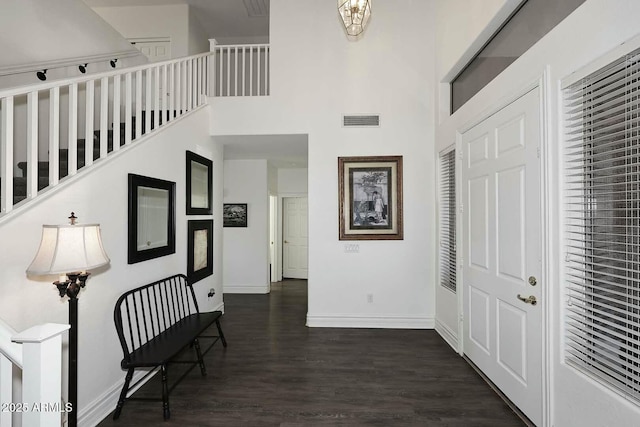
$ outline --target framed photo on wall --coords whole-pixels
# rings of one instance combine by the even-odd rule
[[[402,170],[402,156],[369,156],[365,157],[338,157],[339,205],[339,240],[403,240]]]
[[[190,283],[194,283],[204,278],[213,274],[213,220],[188,220],[188,240],[187,263],[187,276]]]
[[[129,173],[128,178],[128,265],[175,253],[175,182],[158,179]]]
[[[212,215],[212,209],[211,192],[212,186],[212,161],[208,159],[190,151],[186,151],[186,215]]]
[[[224,203],[223,206],[223,227],[247,227],[247,216],[248,218],[247,203]]]

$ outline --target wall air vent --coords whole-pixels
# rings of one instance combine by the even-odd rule
[[[380,116],[371,114],[365,115],[361,114],[359,115],[343,115],[342,123],[343,127],[380,127]]]

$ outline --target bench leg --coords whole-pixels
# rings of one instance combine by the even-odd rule
[[[206,376],[206,369],[201,351],[201,347],[200,346],[199,341],[196,337],[192,344],[194,345],[197,357],[198,362],[200,367],[202,376]]]
[[[125,379],[125,382],[121,391],[117,405],[113,416],[113,420],[117,420],[121,413],[122,408],[126,399],[126,396],[129,389],[130,382],[134,372],[134,368],[128,369]]]
[[[221,328],[221,326],[218,319],[215,322],[217,327],[220,339],[224,347],[227,347],[227,343]]]
[[[166,421],[170,418],[169,397],[168,384],[167,372],[167,368],[166,364],[161,365],[162,389],[163,411],[163,416]]]

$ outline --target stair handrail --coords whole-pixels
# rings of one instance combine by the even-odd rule
[[[22,347],[18,344],[12,341],[12,337],[16,335],[18,332],[0,318],[0,353],[9,359],[12,363],[22,369]]]
[[[8,88],[4,89],[0,89],[0,99],[10,96],[15,96],[27,94],[31,92],[41,91],[61,86],[65,86],[75,83],[84,83],[88,81],[97,80],[107,77],[111,77],[124,74],[177,63],[183,61],[213,56],[215,52],[207,52],[199,54],[172,59],[163,61],[153,62],[135,66],[123,68],[117,68],[113,70],[61,79],[53,80],[49,82],[36,83]]]

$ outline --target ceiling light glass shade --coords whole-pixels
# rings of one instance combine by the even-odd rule
[[[85,271],[103,266],[111,262],[103,248],[99,224],[87,224],[85,225],[43,225],[43,231],[40,246],[34,259],[27,270],[27,274],[34,275],[43,275]]]
[[[358,36],[363,32],[370,18],[371,12],[371,0],[338,0],[338,7],[339,13],[346,31],[349,36]]]

